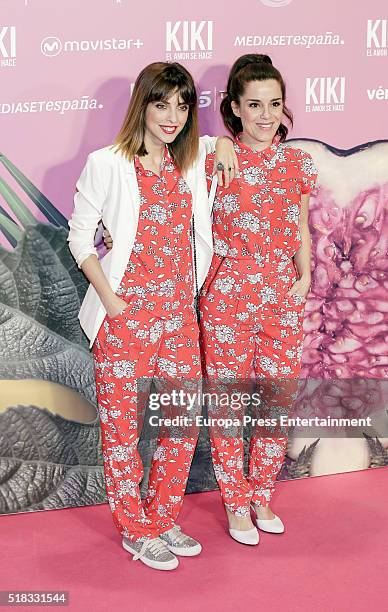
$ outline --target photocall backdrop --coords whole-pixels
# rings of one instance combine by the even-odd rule
[[[313,240],[314,280],[306,308],[303,377],[309,377],[302,404],[309,414],[359,417],[374,413],[374,430],[355,436],[345,428],[336,434],[294,432],[280,478],[287,479],[388,465],[388,432],[383,383],[387,376],[387,256],[388,142],[387,138],[388,74],[387,4],[382,0],[359,3],[326,0],[246,0],[236,5],[199,0],[189,5],[180,1],[136,3],[124,0],[2,0],[0,8],[0,437],[0,513],[10,513],[105,502],[99,426],[96,409],[92,358],[76,318],[87,284],[71,258],[66,243],[67,221],[72,209],[75,183],[90,151],[111,143],[120,126],[136,76],[145,65],[156,60],[180,61],[191,71],[198,87],[201,131],[214,136],[225,132],[218,112],[229,68],[238,56],[252,52],[268,53],[285,78],[289,105],[296,119],[290,138],[313,155],[319,170],[318,186],[311,199],[310,224]],[[215,489],[206,433],[202,431],[191,473],[188,491]],[[142,440],[141,449],[146,469],[152,452],[151,443]]]

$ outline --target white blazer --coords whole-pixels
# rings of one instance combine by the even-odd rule
[[[94,240],[97,225],[101,220],[113,238],[113,248],[99,261],[113,291],[117,290],[124,274],[132,249],[137,231],[140,205],[140,196],[133,160],[131,163],[122,153],[115,153],[112,145],[90,153],[85,166],[76,185],[77,191],[74,197],[74,209],[69,222],[70,231],[68,236],[69,248],[79,267],[87,257],[93,254],[97,255]],[[205,171],[206,153],[214,152],[216,138],[205,136],[200,139],[199,154],[196,162],[184,175],[192,195],[196,247],[198,288],[203,284],[211,262],[213,251],[210,204],[208,198]],[[90,284],[78,315],[80,323],[92,346],[101,325],[106,315],[106,311],[94,287]]]

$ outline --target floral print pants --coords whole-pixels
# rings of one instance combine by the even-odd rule
[[[198,328],[194,316],[184,318],[182,314],[170,315],[164,319],[143,311],[134,316],[127,309],[115,318],[105,318],[93,347],[98,405],[101,423],[103,456],[106,488],[114,523],[122,535],[135,541],[154,538],[173,527],[182,505],[189,471],[197,440],[197,432],[191,436],[173,436],[164,430],[160,429],[157,447],[152,460],[146,499],[142,501],[139,488],[144,472],[142,462],[137,449],[144,406],[139,406],[138,382],[141,377],[159,377],[164,380],[191,379],[198,380],[200,376],[200,363],[198,339]]]
[[[290,414],[298,383],[303,337],[302,327],[304,305],[291,298],[287,299],[284,294],[277,304],[263,303],[260,308],[251,309],[236,295],[232,297],[222,292],[222,284],[216,280],[200,299],[201,323],[201,350],[204,374],[211,380],[253,379],[261,389],[262,406],[259,416],[274,417]],[[209,427],[214,470],[224,503],[228,510],[239,516],[249,516],[249,507],[252,502],[267,507],[273,494],[276,478],[282,466],[288,441],[287,428],[274,427],[274,434],[269,427],[253,429],[250,443],[248,476],[244,475],[244,448],[241,434],[231,432],[223,436],[218,427]],[[217,274],[215,278],[219,280],[223,275]],[[243,284],[242,292],[248,288]]]

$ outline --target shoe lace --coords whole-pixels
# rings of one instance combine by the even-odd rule
[[[179,525],[175,525],[170,531],[169,533],[170,533],[174,542],[175,543],[180,544],[184,544],[186,540],[187,535],[186,537],[181,531],[181,527]]]
[[[133,556],[133,562],[139,559],[145,554],[147,550],[153,554],[157,558],[168,550],[166,546],[163,541],[158,538],[152,539],[145,540],[139,552]]]

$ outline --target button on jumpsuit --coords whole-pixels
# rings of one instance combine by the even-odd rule
[[[262,406],[268,411],[255,416],[278,418],[290,408],[300,367],[303,337],[302,329],[304,304],[300,297],[287,298],[286,293],[297,279],[293,258],[301,244],[299,221],[301,194],[307,193],[315,186],[316,172],[311,156],[304,151],[281,144],[273,144],[260,153],[244,146],[237,137],[234,147],[238,157],[241,177],[233,182],[228,189],[218,186],[213,207],[213,225],[214,255],[200,298],[201,324],[201,350],[204,373],[210,379],[248,379],[253,376],[263,384]],[[211,450],[215,473],[224,503],[228,510],[239,516],[248,516],[250,503],[267,506],[272,495],[277,474],[281,468],[287,444],[287,432],[275,434],[266,428],[264,434],[254,429],[250,444],[248,477],[243,474],[243,440],[241,435],[222,435],[218,427],[210,427]],[[210,182],[214,155],[207,155],[207,175]],[[264,384],[269,378],[274,384]]]
[[[173,437],[161,428],[157,446],[152,462],[146,499],[141,501],[139,485],[143,477],[143,466],[137,448],[139,437],[138,379],[142,377],[157,377],[174,380],[187,378],[198,380],[201,374],[197,323],[193,303],[193,279],[191,233],[192,200],[189,188],[172,161],[166,147],[160,176],[144,169],[137,156],[134,161],[141,201],[138,226],[135,242],[121,283],[116,293],[129,304],[116,318],[105,317],[93,347],[98,405],[101,424],[104,467],[107,495],[115,524],[122,535],[135,541],[154,538],[173,527],[181,507],[196,442],[196,433],[191,436]]]

